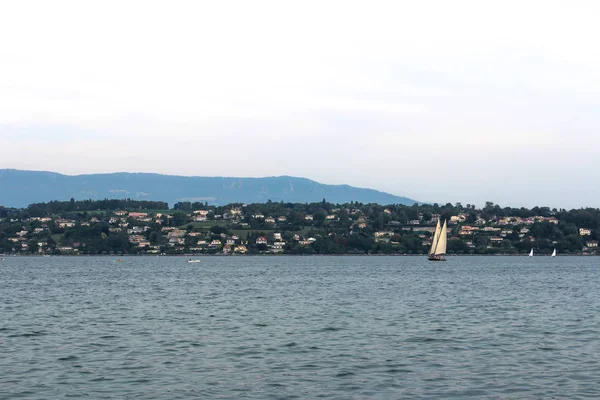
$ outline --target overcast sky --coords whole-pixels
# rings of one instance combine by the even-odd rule
[[[0,168],[47,170],[70,174],[125,171],[210,176],[300,176],[331,184],[343,183],[382,190],[420,200],[482,205],[488,200],[507,206],[600,207],[600,31],[598,2],[536,1],[361,1],[189,1],[22,1],[2,2],[0,12]]]

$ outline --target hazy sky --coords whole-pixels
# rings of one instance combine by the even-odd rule
[[[600,206],[600,138],[600,3],[592,1],[389,1],[167,1],[21,1],[4,1],[0,7],[0,168],[47,170],[70,174],[123,171],[216,176],[302,176],[325,183],[343,183],[382,190],[424,201],[475,203],[480,206],[488,199],[502,205],[566,207]]]

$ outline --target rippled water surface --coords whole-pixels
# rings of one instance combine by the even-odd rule
[[[600,398],[600,257],[454,257],[445,263],[430,263],[421,257],[204,257],[198,265],[179,257],[131,257],[117,263],[115,258],[60,257],[44,258],[8,257],[0,263],[0,399],[27,398],[51,399],[68,397],[168,399],[187,398],[317,399],[472,398],[516,399],[531,398]]]

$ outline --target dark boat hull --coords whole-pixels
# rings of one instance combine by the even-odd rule
[[[428,255],[428,260],[431,261],[446,261],[446,258],[442,255],[430,255],[429,257]]]

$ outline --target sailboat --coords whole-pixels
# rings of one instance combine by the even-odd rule
[[[438,220],[435,232],[433,237],[432,244],[431,248],[428,254],[428,260],[433,261],[446,261],[446,258],[443,256],[446,254],[447,240],[447,224],[445,220],[443,226],[440,230],[440,224],[439,220]]]
[[[556,249],[554,249],[552,254],[551,257],[556,257],[557,253]]]
[[[534,254],[533,249],[534,248],[532,248],[529,254],[529,257],[533,257]]]

